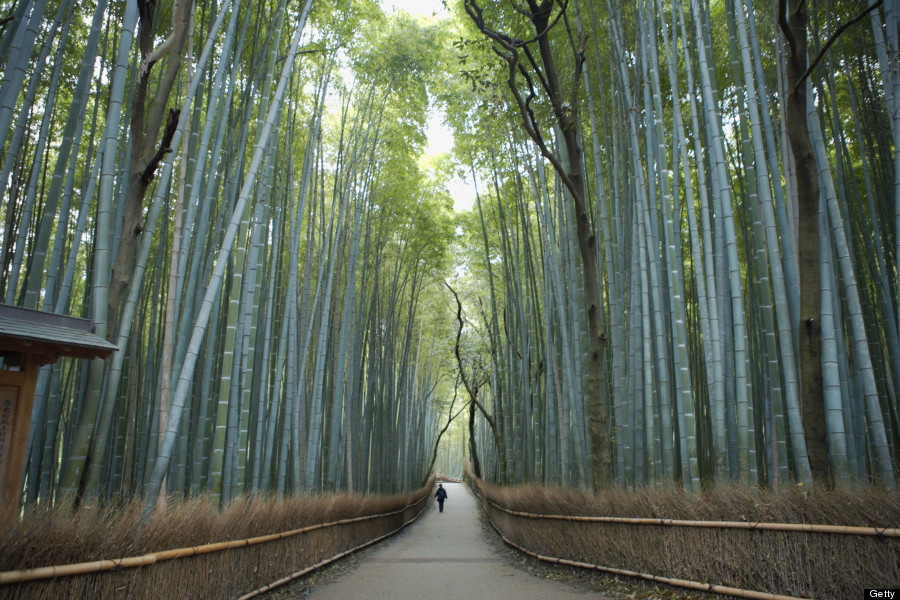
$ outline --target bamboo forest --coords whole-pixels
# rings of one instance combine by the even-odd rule
[[[894,487],[900,458],[900,7],[898,0],[445,0],[423,17],[371,0],[0,0],[0,291],[4,305],[90,320],[95,334],[117,347],[107,359],[64,358],[41,368],[36,383],[19,505],[105,502],[114,498],[140,498],[148,505],[207,494],[221,505],[250,494],[399,493],[419,488],[433,471],[460,478],[464,458],[478,476],[496,484],[533,483],[597,489],[673,485],[692,491],[719,484],[831,486],[863,481]],[[440,151],[432,143],[438,130],[453,140]]]

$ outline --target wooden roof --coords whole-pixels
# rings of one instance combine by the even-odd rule
[[[0,304],[0,354],[8,355],[23,354],[40,356],[40,362],[52,362],[61,356],[81,358],[106,358],[118,347],[93,333],[93,322],[83,319]]]

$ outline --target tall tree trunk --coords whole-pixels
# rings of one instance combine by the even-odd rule
[[[131,275],[134,252],[143,230],[142,219],[144,196],[163,157],[171,151],[170,145],[178,119],[177,111],[170,110],[161,141],[157,143],[157,136],[164,119],[166,106],[182,61],[182,43],[186,36],[192,8],[192,0],[175,0],[173,8],[173,33],[155,52],[152,47],[155,32],[156,0],[138,0],[138,9],[140,18],[138,38],[142,62],[132,98],[130,175],[118,248],[114,256],[108,295],[109,336],[115,335],[119,309]],[[166,70],[155,90],[149,116],[145,117],[147,93],[152,65],[166,54],[170,55]]]
[[[808,14],[806,0],[779,0],[779,24],[788,42],[786,73],[788,86],[787,107],[787,130],[796,168],[797,184],[800,297],[800,322],[795,326],[799,336],[799,351],[801,398],[805,435],[811,472],[814,477],[826,477],[828,473],[828,462],[821,362],[821,348],[819,256],[819,187],[816,163],[807,123],[807,83],[804,77],[807,64],[807,34]]]
[[[531,100],[537,96],[533,81],[519,60],[519,48],[527,45],[523,42],[493,31],[486,26],[481,7],[473,0],[467,0],[465,4],[467,12],[482,32],[495,42],[495,52],[507,61],[509,68],[508,86],[515,97],[526,132],[539,147],[543,156],[552,164],[560,179],[570,194],[574,204],[579,251],[582,259],[585,309],[588,323],[588,368],[586,388],[588,399],[593,479],[595,486],[606,487],[612,482],[612,457],[607,434],[607,405],[603,379],[606,336],[602,329],[602,310],[596,242],[585,182],[583,155],[579,131],[578,91],[580,87],[585,58],[583,36],[577,40],[577,48],[573,45],[574,60],[570,100],[565,98],[556,59],[553,54],[549,33],[558,18],[551,24],[554,0],[527,0],[528,11],[521,11],[532,22],[540,59],[540,70],[536,60],[530,61],[551,103],[554,123],[559,133],[560,157],[550,150],[530,105]],[[516,78],[520,72],[525,74],[530,89],[521,90]]]
[[[474,401],[469,402],[468,431],[469,435],[468,438],[470,457],[472,464],[473,473],[479,480],[483,476],[479,459],[475,435],[475,422],[476,406]]]

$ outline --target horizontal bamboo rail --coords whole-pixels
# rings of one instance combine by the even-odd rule
[[[617,524],[666,526],[673,527],[695,527],[729,529],[763,530],[799,532],[896,538],[900,537],[900,528],[890,528],[822,525],[795,523],[780,523],[758,522],[689,520],[658,518],[609,517],[599,516],[580,516],[549,514],[541,514],[516,511],[501,506],[488,499],[484,500],[498,510],[514,516],[533,519],[555,520]]]
[[[403,513],[411,507],[422,502],[429,495],[425,494],[422,499],[412,503],[401,509],[386,513],[343,519],[327,523],[312,525],[284,532],[250,538],[168,550],[146,554],[139,556],[44,567],[12,571],[0,572],[0,585],[7,585],[39,580],[145,566],[160,562],[271,542],[311,532],[316,530],[394,516]]]

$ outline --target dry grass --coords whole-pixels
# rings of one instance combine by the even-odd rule
[[[864,588],[900,588],[900,539],[797,532],[671,527],[540,520],[512,516],[486,505],[492,520],[510,540],[539,554],[651,574],[800,597],[845,599],[859,596]],[[872,486],[851,487],[834,490],[817,487],[815,493],[798,486],[777,495],[755,488],[725,485],[694,496],[677,489],[650,488],[631,491],[613,490],[598,495],[584,490],[534,486],[499,487],[477,482],[484,497],[507,509],[529,513],[726,521],[752,521],[881,527],[900,527],[900,498],[896,493]]]
[[[157,563],[151,566],[0,586],[0,598],[56,599],[61,598],[219,598],[236,597],[395,530],[422,510],[427,503],[414,504],[428,495],[429,485],[415,493],[393,496],[324,495],[286,498],[260,497],[237,500],[218,512],[207,497],[171,505],[165,516],[154,516],[144,528],[137,525],[142,507],[140,502],[112,505],[102,509],[87,508],[72,512],[42,508],[29,509],[23,519],[0,522],[0,572],[143,555],[160,551],[256,537],[349,518],[403,511],[396,515],[317,530],[273,542]]]

